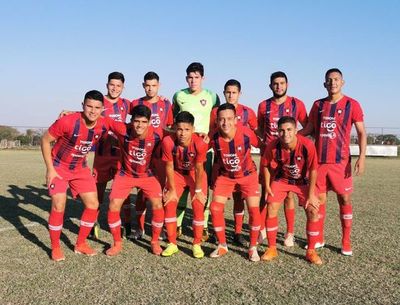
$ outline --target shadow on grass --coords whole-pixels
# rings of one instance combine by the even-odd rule
[[[48,219],[40,216],[36,213],[29,210],[29,206],[33,206],[38,208],[47,213],[50,211],[51,205],[51,201],[47,189],[45,185],[41,188],[30,185],[23,187],[15,185],[9,185],[7,190],[11,197],[0,196],[1,207],[0,212],[0,216],[10,223],[25,239],[33,243],[45,251],[50,256],[51,249],[37,236],[29,230],[30,224],[37,224],[41,225],[47,229],[48,225]],[[68,199],[65,219],[74,218],[78,218],[79,219],[82,212],[82,206],[72,200]],[[76,234],[78,233],[80,227],[69,221],[64,221],[64,228]],[[73,250],[74,246],[66,235],[62,234],[61,239],[67,246],[69,248]],[[28,225],[24,224],[23,219],[29,221]]]

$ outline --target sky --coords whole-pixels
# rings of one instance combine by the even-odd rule
[[[288,94],[303,100],[308,111],[316,99],[327,96],[323,85],[325,70],[335,67],[341,69],[346,83],[343,92],[359,101],[363,107],[367,129],[372,131],[374,127],[388,127],[400,135],[400,94],[396,91],[400,78],[400,1],[343,0],[331,1],[313,0],[259,1],[218,0],[190,1],[73,1],[44,1],[0,1],[0,79],[1,99],[0,125],[46,127],[52,123],[62,109],[79,110],[84,95],[88,90],[96,89],[106,93],[105,86],[109,72],[118,71],[124,73],[126,80],[123,96],[131,100],[143,96],[143,75],[149,71],[158,72],[161,83],[160,94],[171,99],[175,91],[186,87],[185,71],[190,62],[199,61],[205,66],[204,87],[216,92],[223,100],[223,86],[228,79],[238,79],[242,85],[241,103],[250,106],[256,111],[259,103],[272,95],[268,86],[270,73],[280,70],[288,74],[289,84]]]

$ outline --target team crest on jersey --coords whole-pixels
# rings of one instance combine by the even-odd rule
[[[97,133],[95,136],[95,139],[98,139],[99,137],[99,135]]]
[[[286,109],[286,113],[289,113],[290,110],[288,109]]]
[[[152,145],[152,143],[150,142],[146,145],[149,147],[153,146]]]
[[[238,115],[237,118],[239,120],[241,120],[241,116]]]
[[[190,152],[189,155],[192,159],[195,155],[193,152]]]
[[[338,109],[338,114],[341,115],[342,111],[341,109]]]
[[[50,188],[53,189],[55,188],[55,184],[53,182],[51,185],[50,183]]]
[[[301,161],[302,157],[301,159],[301,156],[297,156],[297,160],[300,161]]]
[[[163,112],[163,108],[161,106],[160,108],[160,112]]]
[[[241,148],[243,147],[239,146],[237,148],[239,152],[243,149]]]
[[[207,100],[203,99],[201,99],[200,102],[202,106],[206,106],[207,102]]]

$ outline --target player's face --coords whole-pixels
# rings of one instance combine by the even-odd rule
[[[328,74],[325,80],[324,86],[327,90],[329,95],[332,95],[341,93],[341,90],[344,84],[344,81],[341,74],[337,72],[333,72],[329,74]]]
[[[88,122],[95,122],[100,116],[103,110],[103,103],[100,101],[92,99],[85,99],[83,103],[83,113]]]
[[[140,117],[136,116],[135,118],[132,118],[132,124],[134,129],[137,136],[141,136],[145,134],[147,131],[149,127],[150,122],[149,121],[146,117]]]
[[[285,96],[287,92],[288,83],[284,77],[278,77],[274,79],[270,85],[270,89],[271,89],[275,98],[279,98]]]
[[[157,97],[160,84],[159,86],[159,81],[155,80],[157,79],[153,79],[151,80],[147,80],[142,84],[145,91],[146,96],[150,98]]]
[[[120,80],[116,79],[112,79],[107,83],[106,88],[107,86],[107,95],[112,99],[116,99],[120,97],[124,88],[124,83]]]
[[[297,133],[296,126],[293,124],[289,122],[283,124],[278,127],[278,135],[281,142],[287,145],[288,145],[292,144],[295,140],[296,135]]]
[[[192,92],[196,92],[201,91],[202,87],[202,84],[204,77],[203,78],[199,72],[191,72],[186,76],[186,80],[189,88]]]
[[[224,92],[225,99],[227,103],[232,104],[236,106],[238,104],[241,93],[238,88],[237,86],[227,86],[225,91]]]
[[[231,133],[234,129],[237,124],[237,119],[234,111],[229,109],[225,110],[223,110],[218,113],[217,121],[218,127],[221,133],[227,135]]]
[[[194,131],[194,126],[188,123],[185,123],[181,122],[176,125],[176,136],[180,145],[185,145],[189,143],[191,139],[192,135]]]

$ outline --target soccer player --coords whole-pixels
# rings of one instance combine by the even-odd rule
[[[169,243],[166,249],[162,252],[162,256],[170,256],[179,251],[177,245],[177,223],[176,212],[178,201],[183,192],[185,187],[189,187],[192,200],[193,218],[192,226],[194,238],[192,251],[195,258],[200,258],[204,257],[204,253],[201,247],[201,242],[204,223],[204,205],[207,200],[207,177],[204,168],[208,146],[201,137],[194,133],[194,116],[186,111],[182,111],[175,117],[175,135],[168,136],[163,139],[162,146],[163,157],[162,159],[165,163],[167,177],[166,190],[164,197],[165,221]]]
[[[260,195],[257,174],[257,168],[251,156],[251,146],[258,147],[258,140],[254,132],[245,127],[238,128],[237,123],[236,111],[233,105],[227,103],[218,107],[217,113],[218,131],[211,136],[211,145],[215,153],[215,161],[218,165],[218,175],[214,187],[212,203],[210,207],[212,218],[212,222],[218,241],[218,246],[209,256],[213,258],[217,258],[226,254],[228,250],[225,233],[224,207],[227,200],[237,186],[239,188],[247,204],[249,213],[250,233],[250,244],[248,253],[250,261],[259,261],[260,259],[257,250],[257,239],[260,227],[260,212],[259,207]]]
[[[103,203],[104,194],[108,181],[113,179],[120,165],[121,154],[118,141],[112,131],[109,131],[100,141],[96,148],[93,166],[93,173],[96,181],[99,203]],[[104,98],[104,109],[102,113],[102,117],[107,117],[117,122],[121,122],[125,123],[127,115],[129,114],[131,107],[130,101],[121,97],[124,88],[125,78],[123,74],[119,72],[113,72],[108,75],[108,81],[106,85],[107,90],[107,94]],[[130,213],[125,210],[124,225],[127,237],[130,235],[131,229]],[[92,235],[98,238],[99,225],[96,223],[91,232]],[[124,207],[130,208],[129,195],[125,202]]]
[[[291,116],[305,128],[308,119],[306,109],[303,102],[295,97],[291,97],[287,95],[288,81],[286,74],[280,71],[278,71],[271,74],[269,86],[273,93],[273,97],[270,98],[263,101],[259,104],[257,118],[258,116],[258,122],[259,134],[262,136],[264,144],[267,145],[277,138],[278,134],[277,123],[282,116]],[[285,199],[285,215],[287,226],[286,234],[284,242],[285,246],[290,247],[294,245],[294,233],[295,211],[295,206],[293,194],[289,191],[287,199]],[[261,213],[262,223],[261,228],[260,241],[265,239],[265,232],[264,223],[266,216],[266,209],[265,194],[263,178],[263,171],[260,171],[260,181],[262,186],[261,207]],[[263,146],[261,150],[261,155],[263,155]]]
[[[46,175],[46,181],[52,202],[49,218],[49,230],[52,250],[51,257],[54,261],[63,261],[65,257],[60,246],[60,239],[67,197],[66,191],[69,186],[75,199],[79,195],[85,208],[81,217],[80,228],[74,252],[91,256],[97,253],[86,243],[86,239],[98,216],[98,201],[95,181],[87,164],[87,155],[108,129],[107,121],[101,115],[103,108],[103,95],[98,91],[94,90],[86,93],[83,102],[83,111],[74,113],[60,118],[52,124],[41,140],[41,148],[47,170]],[[51,145],[53,141],[57,141],[52,149]]]
[[[241,92],[241,86],[240,82],[234,79],[230,79],[225,83],[224,88],[224,96],[227,103],[234,105],[236,110],[237,120],[239,126],[245,126],[251,129],[256,132],[257,128],[257,118],[255,112],[250,108],[246,106],[239,103]],[[238,245],[245,246],[247,244],[242,234],[242,229],[244,214],[244,202],[241,195],[241,191],[236,191],[233,193],[234,209],[233,207],[235,226],[234,242]],[[217,108],[214,108],[211,113],[210,126],[210,131],[215,131],[217,128]]]
[[[261,168],[264,172],[267,205],[268,213],[267,211],[266,227],[268,243],[268,248],[261,258],[262,260],[269,261],[275,259],[278,255],[276,244],[276,240],[278,229],[278,212],[281,205],[289,192],[296,193],[299,199],[299,204],[303,206],[306,212],[307,220],[306,231],[307,235],[308,247],[306,255],[306,259],[313,264],[321,265],[322,261],[315,250],[315,244],[318,239],[319,230],[318,213],[318,208],[319,204],[315,191],[315,187],[317,176],[317,160],[315,147],[312,141],[300,135],[297,135],[296,121],[293,117],[287,116],[282,116],[278,122],[278,139],[273,140],[266,148],[261,160]]]
[[[150,122],[153,130],[161,136],[164,136],[165,128],[170,128],[173,123],[172,103],[167,99],[158,95],[160,85],[158,73],[152,72],[147,72],[144,76],[144,80],[142,84],[145,92],[145,96],[132,101],[132,107],[139,105],[145,105],[151,109],[151,117]],[[135,207],[138,227],[138,229],[132,237],[136,239],[141,239],[144,235],[144,227],[146,208],[146,202],[142,192],[139,192],[137,196]],[[161,159],[161,152],[159,149],[157,152],[153,152],[152,166],[162,188],[164,187],[166,177],[165,168]],[[130,212],[130,208],[129,210],[124,212]]]
[[[109,256],[115,256],[122,250],[120,209],[123,203],[134,187],[140,188],[144,193],[145,197],[149,199],[152,207],[152,236],[151,247],[153,254],[160,255],[162,251],[158,239],[162,229],[164,217],[164,212],[161,199],[162,195],[161,187],[150,166],[152,155],[160,142],[160,135],[154,132],[150,126],[151,110],[147,107],[143,105],[133,107],[132,112],[131,124],[125,124],[114,122],[110,123],[111,128],[118,138],[122,151],[122,161],[121,168],[114,178],[110,195],[110,201],[108,215],[108,222],[114,241],[113,246],[105,252]]]
[[[197,134],[204,137],[209,133],[210,115],[212,108],[217,107],[220,103],[219,96],[207,89],[203,89],[202,85],[204,80],[204,68],[202,64],[198,62],[193,62],[186,68],[186,81],[189,87],[176,92],[173,97],[173,110],[175,115],[181,111],[189,111],[195,118],[195,129]],[[178,234],[181,234],[181,227],[187,202],[188,192],[184,192],[184,194],[180,199],[178,206],[178,219],[177,223],[178,227]],[[204,220],[203,241],[207,240],[209,236],[208,232],[209,200],[207,200],[204,213]],[[208,177],[211,178],[211,171],[213,155],[211,151],[207,153],[206,169]]]
[[[315,101],[310,112],[310,119],[308,125],[301,134],[307,135],[314,133],[318,159],[318,177],[316,186],[319,196],[320,206],[319,210],[320,226],[320,238],[318,242],[322,247],[324,244],[324,234],[325,207],[328,191],[332,190],[336,193],[340,209],[340,216],[342,228],[342,244],[341,253],[348,256],[352,256],[352,250],[350,237],[352,224],[352,211],[351,196],[353,188],[350,152],[350,136],[353,123],[358,136],[359,156],[355,164],[354,169],[355,175],[362,175],[365,169],[366,135],[363,114],[360,104],[355,100],[343,94],[342,89],[344,85],[344,81],[342,73],[339,69],[333,68],[326,71],[324,86],[328,92],[328,96],[319,100]]]

